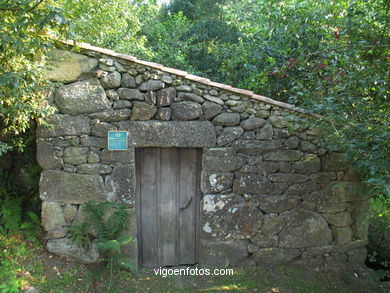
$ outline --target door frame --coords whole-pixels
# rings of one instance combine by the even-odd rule
[[[200,205],[202,197],[201,186],[201,175],[202,165],[201,167],[203,149],[194,147],[196,151],[196,178],[195,201],[195,252],[195,260],[194,264],[177,264],[180,265],[193,265],[199,263],[200,235],[200,222],[201,218],[200,211]],[[142,251],[142,236],[141,213],[140,186],[141,186],[139,178],[140,178],[140,149],[149,148],[163,149],[168,147],[138,147],[134,149],[135,151],[135,179],[136,183],[135,188],[135,202],[137,234],[138,258],[138,266],[143,268]],[[160,225],[157,225],[157,237],[161,234],[161,229]],[[159,176],[157,179],[157,185],[161,181]],[[180,147],[175,147],[178,149],[183,149]]]

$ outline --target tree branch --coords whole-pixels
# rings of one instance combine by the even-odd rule
[[[33,7],[28,10],[27,11],[27,12],[31,12],[32,11],[40,5],[44,0],[39,0]]]
[[[9,8],[0,7],[0,11],[24,11],[24,9],[22,9],[16,6],[12,7],[7,7]],[[44,0],[39,0],[34,6],[27,10],[26,11],[26,12],[30,12],[37,8]]]

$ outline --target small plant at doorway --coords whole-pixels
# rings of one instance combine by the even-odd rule
[[[74,243],[87,249],[90,247],[95,234],[96,236],[96,245],[100,253],[100,261],[107,264],[111,274],[115,266],[116,267],[123,267],[127,269],[134,270],[133,266],[126,256],[122,252],[123,247],[129,244],[135,238],[125,233],[129,218],[129,214],[124,205],[118,205],[114,203],[106,202],[102,203],[92,202],[87,202],[83,208],[84,220],[82,223],[72,226],[69,231],[69,237]]]

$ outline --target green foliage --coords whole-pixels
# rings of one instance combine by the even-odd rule
[[[13,168],[7,169],[0,168],[0,234],[6,235],[13,234],[22,230],[29,241],[36,241],[42,234],[42,229],[39,215],[40,211],[40,201],[38,197],[38,185],[41,168],[35,163],[30,163],[30,159],[31,152],[26,151],[23,153],[15,152],[11,152],[5,155],[13,160],[14,165]]]
[[[376,269],[376,273],[375,274],[378,279],[390,278],[390,198],[383,195],[379,195],[373,199],[372,206],[372,210],[370,218],[370,224],[368,236],[369,242],[367,246],[368,254],[368,259],[370,263],[370,266]]]
[[[61,0],[65,13],[66,17],[72,21],[72,25],[70,29],[71,36],[76,39],[102,47],[108,48],[125,53],[138,54],[145,52],[144,44],[145,42],[145,37],[138,34],[143,19],[152,17],[156,10],[155,1],[131,0],[98,0],[94,1],[74,0]]]
[[[228,24],[224,19],[224,13],[222,7],[224,3],[231,2],[226,0],[212,1],[197,0],[189,1],[176,0],[163,7],[160,12],[160,16],[153,21],[146,21],[142,27],[141,33],[145,35],[147,40],[145,45],[148,50],[148,54],[140,55],[144,58],[152,59],[153,61],[162,63],[167,66],[171,66],[195,73],[207,76],[215,80],[221,80],[221,76],[220,69],[222,60],[218,55],[218,48],[222,46],[226,43],[237,43],[238,35],[236,28]]]
[[[79,225],[72,227],[69,233],[70,239],[79,245],[86,247],[90,245],[93,234],[97,235],[96,244],[101,254],[102,261],[107,262],[111,269],[111,271],[113,266],[118,265],[129,269],[133,269],[132,265],[129,261],[127,257],[122,254],[122,247],[129,244],[134,238],[130,235],[124,234],[128,222],[129,214],[123,205],[117,206],[117,204],[109,202],[101,203],[91,202],[87,202],[83,208],[83,212],[85,213],[85,221]]]
[[[0,212],[0,233],[5,234],[11,232],[17,232],[21,224],[22,217],[21,202],[21,198],[15,198],[7,197],[1,201]]]
[[[15,246],[11,244],[14,242],[12,238],[8,239],[0,235],[0,292],[9,293],[19,292],[24,280],[17,277],[17,272],[16,268],[19,269],[16,265],[17,263],[16,259],[22,256],[26,255],[26,245]]]
[[[390,38],[388,29],[390,16],[389,2],[384,0],[304,1],[291,0],[285,1],[260,0],[250,1],[213,1],[195,0],[189,1],[175,0],[163,8],[159,19],[144,26],[142,31],[147,37],[147,47],[153,52],[149,57],[154,61],[191,71],[218,81],[248,89],[275,99],[295,104],[323,117],[312,122],[324,132],[322,144],[331,150],[343,150],[348,158],[376,190],[389,196],[390,172],[390,112],[388,79]]]
[[[55,1],[11,0],[0,1],[0,97],[0,145],[0,155],[10,149],[15,143],[15,136],[29,129],[33,119],[39,121],[51,112],[50,108],[44,103],[42,92],[48,86],[42,75],[42,69],[45,62],[44,56],[54,41],[47,35],[55,34],[61,38],[67,24]]]
[[[83,247],[85,249],[89,249],[91,244],[91,240],[93,239],[93,235],[88,231],[88,227],[87,223],[84,222],[79,225],[74,225],[70,228],[68,233],[69,237],[70,240],[76,244]]]
[[[192,40],[188,33],[192,27],[192,23],[180,12],[164,21],[157,21],[151,25],[143,28],[143,33],[147,34],[148,46],[148,54],[142,54],[146,58],[152,58],[156,62],[163,63],[164,65],[192,71],[192,66],[188,60],[188,56]]]

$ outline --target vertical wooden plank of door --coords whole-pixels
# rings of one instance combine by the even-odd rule
[[[145,267],[153,267],[158,265],[158,253],[157,249],[158,245],[157,208],[157,187],[156,185],[158,172],[157,165],[159,164],[158,149],[149,148],[145,148],[140,151],[140,178],[139,176],[140,184],[140,216],[142,236],[141,243],[142,241],[142,265]]]
[[[160,168],[159,172],[160,176],[160,187],[158,191],[159,197],[159,225],[160,229],[159,244],[159,252],[160,266],[170,266],[177,265],[175,244],[177,224],[176,189],[177,173],[176,175],[177,161],[177,148],[162,148],[160,151]]]
[[[201,168],[202,156],[202,149],[198,148],[196,150],[196,158],[197,156],[196,163],[196,192],[195,213],[195,263],[197,263],[199,259],[200,235],[200,210],[201,190],[200,181],[201,176],[201,172],[202,166]]]
[[[142,266],[143,261],[142,260],[142,232],[141,215],[140,194],[140,185],[141,187],[140,180],[140,171],[141,153],[140,149],[136,148],[135,151],[135,156],[136,178],[136,209],[137,227],[137,231],[138,253],[138,262],[139,266]]]
[[[180,220],[180,264],[192,264],[196,262],[196,225],[195,223],[196,219],[197,183],[197,150],[193,148],[184,148],[180,150],[180,206],[179,210]]]

